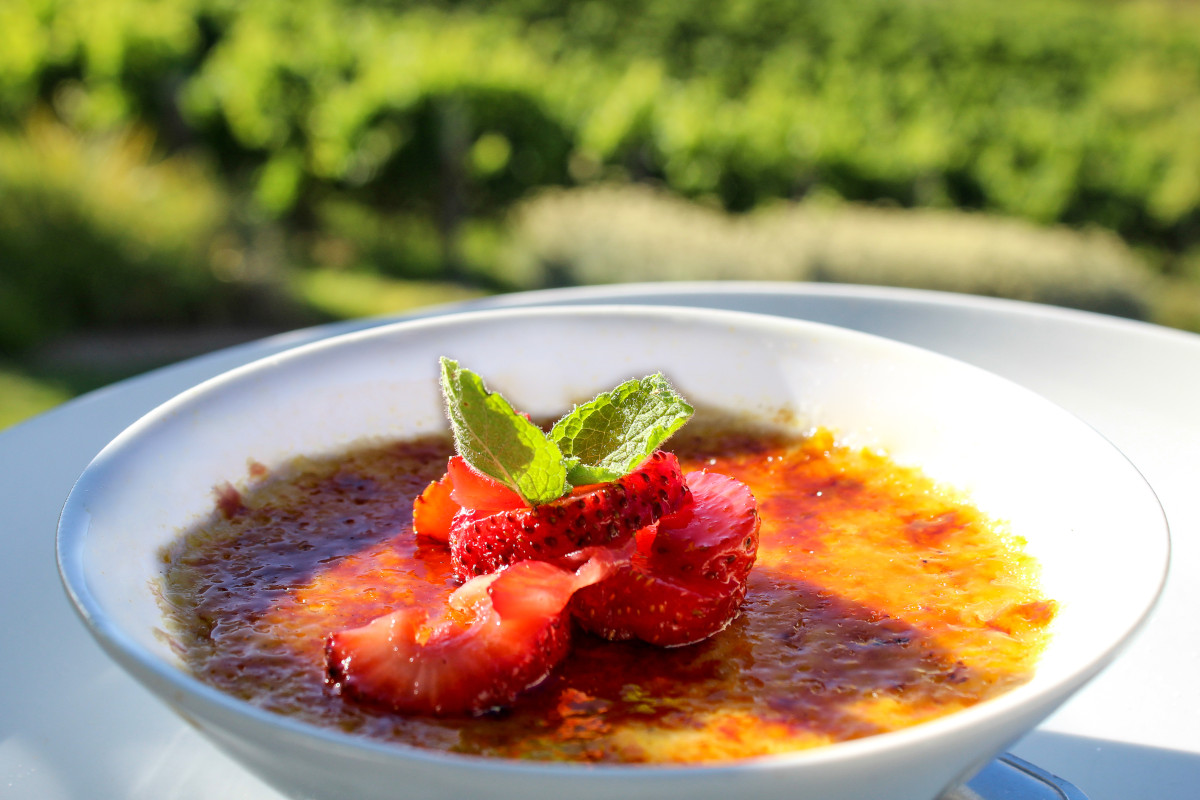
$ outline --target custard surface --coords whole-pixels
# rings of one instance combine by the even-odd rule
[[[448,439],[429,438],[355,450],[335,458],[299,461],[284,473],[264,475],[245,491],[222,488],[213,515],[166,550],[162,598],[171,639],[189,669],[206,682],[265,709],[348,732],[425,748],[508,758],[610,762],[682,762],[715,761],[792,751],[901,728],[978,703],[1028,680],[1045,639],[1055,604],[1038,593],[1035,564],[1003,526],[986,518],[961,497],[877,453],[840,447],[826,430],[795,439],[736,429],[688,427],[668,443],[687,469],[706,468],[738,477],[754,491],[763,521],[759,553],[742,613],[726,630],[698,645],[672,649],[604,641],[576,632],[568,659],[509,710],[477,717],[406,717],[340,697],[324,684],[323,639],[330,632],[364,623],[405,603],[439,607],[455,587],[446,547],[414,539],[411,529],[412,500],[430,481],[441,477],[451,446]]]

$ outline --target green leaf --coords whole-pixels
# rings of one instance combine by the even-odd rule
[[[629,473],[687,421],[694,411],[660,373],[637,380],[631,380],[575,409],[556,423],[549,436],[567,457],[579,460],[570,470],[566,478],[574,485],[611,481]]]
[[[441,360],[441,384],[457,452],[474,468],[513,489],[531,505],[549,502],[563,495],[571,487],[567,482],[567,466],[560,448],[537,426],[514,410],[505,398],[488,390],[479,376],[444,356]]]

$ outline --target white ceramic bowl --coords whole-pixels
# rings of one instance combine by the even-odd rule
[[[323,341],[245,366],[186,392],[131,426],[90,463],[66,502],[59,527],[58,565],[71,598],[94,637],[124,668],[239,761],[286,793],[305,798],[483,797],[660,798],[770,798],[927,800],[966,778],[1037,723],[1109,662],[1150,612],[1164,581],[1169,547],[1164,517],[1151,489],[1122,454],[1079,420],[1015,384],[945,357],[860,333],[780,318],[708,310],[615,306],[489,311],[382,327]],[[533,414],[553,414],[626,378],[663,370],[687,398],[707,406],[768,412],[789,406],[807,423],[825,425],[860,443],[882,446],[897,460],[921,465],[929,474],[969,491],[979,506],[1010,523],[1042,564],[1044,591],[1061,603],[1051,642],[1031,682],[962,712],[912,728],[799,753],[716,766],[594,766],[516,762],[435,753],[363,740],[258,710],[193,679],[156,632],[162,620],[154,594],[159,548],[212,508],[214,485],[244,479],[249,459],[273,466],[298,455],[335,451],[364,438],[404,436],[444,428],[436,370],[441,354],[483,373],[490,385]]]

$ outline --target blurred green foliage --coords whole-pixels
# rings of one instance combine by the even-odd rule
[[[224,197],[192,162],[154,157],[149,134],[125,131],[85,140],[45,117],[36,117],[20,132],[0,132],[0,335],[0,348],[14,351],[81,324],[131,323],[138,324],[196,320],[216,312],[226,292],[212,270],[211,257],[219,255],[220,233],[225,220]]]
[[[712,255],[753,228],[758,273],[941,286],[1139,312],[1144,296],[1124,267],[1131,253],[1099,230],[1115,232],[1183,289],[1200,283],[1200,125],[1200,5],[1162,0],[684,0],[664,4],[614,0],[8,0],[0,5],[0,350],[16,352],[48,335],[85,325],[182,322],[263,315],[260,287],[295,295],[322,314],[364,304],[333,300],[332,276],[368,294],[386,295],[367,275],[421,282],[474,281],[492,289],[527,288],[554,281],[653,278],[667,261],[694,277],[717,273]],[[549,268],[527,228],[508,233],[509,211],[547,187],[607,186],[615,182],[651,184],[712,210],[718,231],[741,231],[706,252],[680,243],[679,255],[629,266],[587,257]],[[984,212],[1079,231],[1068,246],[1058,231],[1039,239],[1029,226],[977,228],[974,216],[918,215],[911,234],[856,205],[822,227],[840,255],[778,272],[779,252],[815,230],[811,210],[829,202]],[[958,267],[914,254],[951,230],[987,243],[1004,258],[974,251]],[[602,242],[618,207],[572,220],[576,243]],[[1193,293],[1179,291],[1169,319],[1200,319]],[[776,214],[772,229],[763,208],[798,201],[808,210]],[[750,212],[743,227],[725,221],[726,212]],[[1049,284],[1079,286],[1073,296]]]
[[[747,209],[767,199],[830,192],[847,199],[987,209],[1042,222],[1097,223],[1133,239],[1180,251],[1200,236],[1200,9],[1188,4],[1083,0],[947,0],[899,3],[889,0],[692,0],[658,4],[627,0],[367,1],[303,0],[15,0],[0,10],[0,98],[9,122],[20,122],[38,102],[48,102],[72,124],[93,129],[136,121],[151,125],[168,148],[203,145],[216,153],[224,175],[249,184],[265,212],[303,217],[327,193],[347,193],[378,208],[416,209],[448,224],[457,214],[493,211],[537,186],[625,176],[657,179],[685,195],[717,197],[726,208]]]

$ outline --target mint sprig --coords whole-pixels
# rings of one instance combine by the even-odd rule
[[[628,474],[689,419],[694,411],[659,372],[641,379],[630,380],[575,409],[556,423],[549,435],[566,456],[579,460],[568,472],[568,480],[575,485],[612,481]]]
[[[660,373],[627,382],[574,409],[555,424],[548,435],[513,408],[504,397],[487,389],[481,377],[444,356],[441,360],[441,385],[457,451],[471,466],[516,491],[530,506],[552,501],[569,492],[572,486],[616,480],[634,469],[688,420],[694,411]]]

